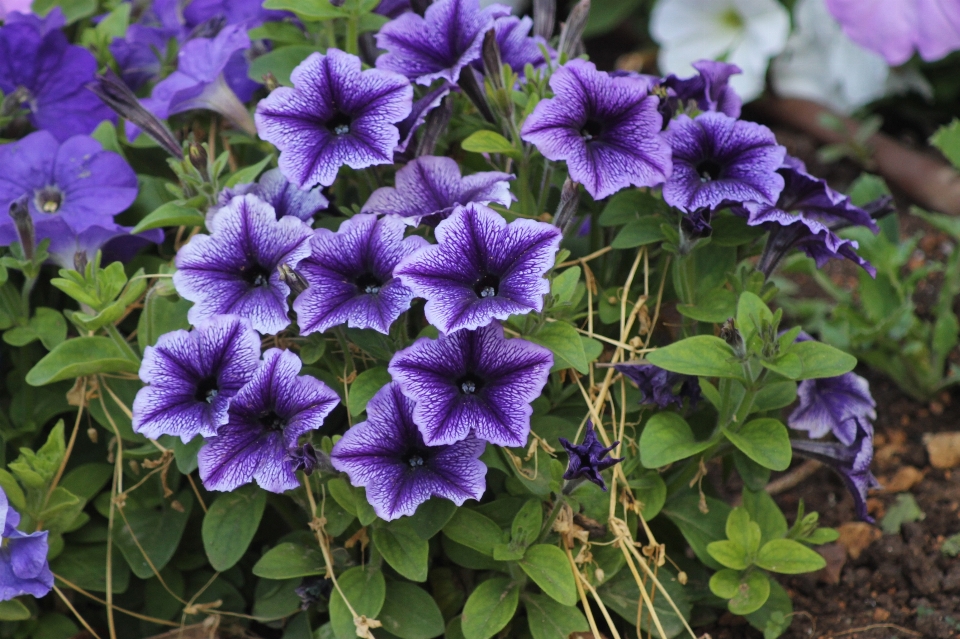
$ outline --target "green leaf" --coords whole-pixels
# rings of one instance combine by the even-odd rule
[[[350,386],[347,406],[351,416],[358,416],[365,410],[368,402],[380,389],[391,381],[391,377],[386,367],[378,366],[366,370],[359,374]]]
[[[756,553],[760,546],[761,538],[761,531],[759,525],[751,521],[748,511],[742,507],[737,507],[732,510],[728,516],[725,526],[726,537],[741,547],[748,557]]]
[[[541,531],[543,519],[543,509],[542,504],[539,500],[531,499],[525,502],[514,518],[511,525],[511,539],[524,547],[530,546],[536,541]]]
[[[501,631],[513,617],[518,604],[519,594],[519,587],[506,577],[495,577],[481,583],[471,594],[464,607],[461,619],[461,628],[465,639],[489,639]]]
[[[66,547],[63,552],[51,562],[50,568],[58,576],[83,589],[98,592],[107,592],[106,575],[106,562],[107,548],[104,543],[93,545],[71,545]],[[114,549],[112,565],[112,589],[114,594],[121,594],[128,589],[130,578],[130,570],[126,562],[122,560]],[[61,584],[66,585],[62,580]]]
[[[914,496],[909,493],[899,493],[893,505],[889,507],[880,524],[884,533],[889,534],[899,534],[903,523],[919,521],[925,519],[925,514],[920,508]]]
[[[114,540],[135,575],[142,579],[148,579],[154,576],[154,568],[161,571],[174,555],[185,529],[194,501],[194,496],[192,490],[183,490],[170,500],[163,500],[161,508],[156,508],[154,504],[139,504],[128,498],[123,517],[117,517],[115,521]]]
[[[379,568],[371,566],[363,567],[358,566],[350,569],[341,574],[338,579],[341,590],[353,608],[357,615],[365,616],[369,619],[376,619],[384,605],[386,594],[386,583],[382,572]],[[356,627],[351,614],[339,592],[335,589],[330,596],[329,611],[331,623],[336,639],[356,639]]]
[[[500,134],[492,131],[484,130],[477,130],[461,142],[461,147],[466,151],[480,153],[496,153],[503,154],[518,159],[521,157],[521,153],[505,138]]]
[[[578,600],[576,585],[573,572],[565,553],[556,546],[545,544],[537,544],[528,548],[519,564],[523,570],[544,592],[559,603],[565,605],[575,605]]]
[[[444,634],[444,620],[438,605],[426,591],[419,587],[408,583],[391,581],[387,584],[385,600],[377,618],[387,632],[403,639],[431,639]]]
[[[648,521],[656,516],[664,506],[667,495],[667,487],[660,474],[653,470],[644,471],[636,478],[629,480],[629,485],[641,507],[641,512],[644,518]]]
[[[704,335],[687,338],[656,350],[646,355],[647,361],[672,372],[704,377],[743,378],[743,370],[741,364],[737,362],[730,346],[720,338]]]
[[[770,580],[770,593],[768,599],[760,609],[745,616],[753,627],[763,632],[764,639],[775,639],[783,634],[791,625],[793,618],[793,607],[789,594],[774,580]]]
[[[292,11],[305,18],[315,21],[322,21],[337,18],[344,18],[349,16],[349,10],[344,7],[333,6],[329,0],[266,0],[262,6],[266,9],[283,10]]]
[[[601,586],[598,592],[604,604],[633,625],[640,618],[640,629],[645,637],[660,637],[656,624],[652,623],[650,611],[643,602],[637,582],[629,571],[624,570],[615,577]],[[676,637],[685,631],[684,619],[689,620],[692,607],[685,588],[681,586],[668,569],[662,567],[658,573],[658,579],[680,612],[679,616],[660,591],[651,583],[646,583],[646,590],[652,601],[655,613],[667,637]]]
[[[8,467],[27,489],[46,490],[62,462],[65,453],[64,424],[61,418],[51,431],[42,447],[35,452],[27,448],[20,448],[20,454],[14,461],[9,463]]]
[[[247,73],[248,77],[259,83],[263,82],[263,78],[270,72],[282,86],[292,86],[291,75],[294,69],[310,55],[317,52],[317,46],[306,44],[295,44],[281,47],[257,57],[250,64]]]
[[[778,420],[770,418],[761,418],[750,421],[738,431],[734,432],[728,428],[723,428],[724,435],[741,451],[748,457],[765,468],[778,471],[786,470],[789,466],[792,458],[792,449],[790,445],[789,436],[785,426]]]
[[[13,346],[20,347],[39,339],[47,350],[51,350],[61,343],[66,339],[67,331],[66,321],[60,312],[52,308],[40,307],[35,310],[35,315],[31,318],[26,326],[18,326],[10,329],[4,333],[3,340]]]
[[[413,516],[409,517],[409,522],[421,539],[428,540],[438,533],[449,521],[454,515],[457,509],[456,505],[451,501],[437,497],[433,497],[419,506]]]
[[[559,370],[572,367],[582,374],[587,374],[589,370],[589,363],[579,334],[573,326],[565,322],[557,321],[545,323],[537,333],[525,336],[528,340],[550,349],[555,357],[554,365],[551,370]]]
[[[751,412],[761,412],[779,409],[790,405],[796,400],[797,394],[797,383],[793,381],[784,381],[765,385],[757,394],[754,399],[754,404]]]
[[[680,314],[698,321],[714,323],[723,323],[736,312],[736,297],[733,291],[723,288],[719,288],[710,291],[697,301],[696,305],[678,304],[676,308]]]
[[[643,214],[651,213],[660,202],[648,193],[635,189],[626,189],[612,196],[604,207],[599,217],[598,223],[604,227],[619,226],[635,221]],[[646,206],[649,210],[643,211]],[[652,200],[653,206],[650,206]]]
[[[34,0],[30,8],[34,14],[44,17],[55,7],[59,6],[62,10],[67,24],[71,24],[79,20],[93,16],[96,13],[98,6],[97,0]]]
[[[557,300],[557,304],[564,304],[569,302],[574,293],[581,274],[581,270],[579,266],[574,266],[567,269],[562,273],[554,277],[551,286],[551,293]]]
[[[11,599],[4,601],[0,601],[0,620],[5,621],[22,621],[30,618],[31,614],[29,609],[17,599]]]
[[[259,579],[254,592],[253,616],[263,619],[279,619],[290,616],[299,610],[301,601],[296,592],[301,580],[297,579],[281,580]]]
[[[707,550],[714,559],[722,565],[728,568],[736,570],[742,570],[747,568],[750,564],[747,554],[741,545],[730,540],[714,541],[707,545]]]
[[[188,330],[191,326],[186,316],[193,303],[178,296],[163,296],[152,292],[156,289],[152,289],[145,297],[144,306],[140,314],[137,332],[138,344],[142,351],[148,346],[155,345],[160,336],[173,331],[181,329]]]
[[[960,553],[960,532],[945,539],[941,546],[940,551],[943,555],[950,557],[957,557]]]
[[[503,541],[503,532],[497,524],[485,516],[472,510],[464,508],[459,508],[451,519],[442,529],[445,535],[454,541],[488,556],[492,556],[494,546]]]
[[[660,216],[653,215],[640,218],[628,223],[623,227],[611,243],[611,247],[615,249],[629,249],[662,241],[666,238],[661,228],[664,221]]]
[[[762,546],[755,561],[756,565],[767,570],[783,574],[798,574],[820,570],[826,566],[826,562],[820,554],[801,543],[791,539],[773,539]]]
[[[700,453],[713,445],[711,440],[697,442],[688,423],[679,414],[668,412],[658,412],[650,419],[643,429],[640,440],[641,462],[645,468],[655,469]]]
[[[524,594],[524,603],[527,615],[529,628],[533,639],[567,639],[573,633],[585,632],[589,630],[589,625],[583,613],[575,606],[567,606],[559,604],[547,596],[531,594]]]
[[[794,344],[790,351],[801,359],[803,366],[802,373],[795,378],[799,380],[819,378],[835,377],[842,375],[853,370],[857,362],[855,357],[826,344],[815,341],[806,341]]]
[[[700,497],[691,489],[678,497],[671,499],[663,508],[662,513],[675,524],[700,561],[710,568],[719,569],[720,565],[710,555],[707,550],[708,543],[725,538],[725,525],[731,509],[726,503],[711,497],[704,497],[706,512],[700,511]]]
[[[68,339],[60,344],[44,357],[27,373],[26,382],[33,386],[41,386],[55,382],[98,373],[116,373],[120,372],[137,373],[139,369],[139,363],[127,358],[113,340],[105,337],[92,336]]]
[[[318,548],[310,547],[291,542],[285,542],[276,546],[263,555],[252,568],[253,574],[260,577],[278,580],[324,574],[325,566],[322,554]]]
[[[757,490],[744,489],[742,495],[743,504],[750,516],[751,520],[759,525],[761,532],[761,543],[765,543],[771,540],[783,537],[788,531],[787,521],[779,507],[770,495],[762,487]]]
[[[203,518],[202,537],[205,551],[214,569],[223,572],[234,566],[246,552],[259,526],[266,504],[266,492],[255,485],[249,484],[236,489],[232,492],[218,495]]]
[[[587,23],[583,33],[584,37],[592,37],[600,35],[613,29],[622,23],[635,11],[642,5],[641,0],[593,0]]]
[[[417,534],[407,519],[401,519],[374,528],[372,536],[374,545],[390,566],[400,574],[412,581],[423,582],[427,580],[428,566],[428,556],[429,544]]]
[[[768,323],[772,320],[773,316],[766,304],[756,295],[748,291],[744,291],[740,296],[737,305],[736,325],[746,344],[758,334],[760,328],[764,323]]]
[[[245,184],[255,182],[260,173],[268,166],[273,159],[273,155],[271,152],[259,162],[253,165],[241,168],[232,174],[226,181],[225,185],[228,189],[239,184]]]
[[[728,605],[730,612],[739,615],[747,615],[760,609],[767,600],[770,594],[770,581],[766,575],[759,571],[752,571],[737,580],[733,596],[729,598]],[[714,580],[720,573],[716,573],[710,581],[711,590],[714,590]],[[725,580],[730,578],[725,575]],[[726,574],[729,571],[721,571]],[[725,583],[724,588],[729,587]]]
[[[130,233],[136,233],[157,228],[187,226],[191,227],[202,226],[205,221],[203,214],[194,207],[185,206],[182,201],[174,201],[163,204],[140,221]]]
[[[956,169],[960,171],[960,119],[955,118],[949,125],[945,125],[938,129],[930,139],[931,144],[938,148]]]
[[[25,506],[25,497],[22,489],[14,476],[10,472],[5,469],[0,468],[0,487],[6,495],[10,504],[18,511],[24,510]]]

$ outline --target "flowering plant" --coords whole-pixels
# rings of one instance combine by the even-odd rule
[[[5,112],[0,208],[11,213],[0,226],[0,324],[11,354],[0,490],[4,527],[0,566],[0,636],[140,636],[173,629],[300,638],[567,637],[571,634],[694,636],[699,613],[727,609],[774,637],[791,625],[791,602],[775,575],[817,571],[826,564],[814,548],[838,537],[801,506],[792,525],[764,487],[798,455],[821,460],[839,473],[866,520],[875,404],[852,356],[809,337],[768,306],[779,291],[771,278],[786,258],[801,252],[815,261],[848,260],[872,276],[876,271],[841,227],[875,232],[885,201],[857,204],[808,172],[763,125],[741,119],[735,64],[703,60],[693,75],[660,77],[602,71],[579,53],[589,2],[577,4],[557,34],[552,3],[539,1],[532,21],[471,0],[393,2],[305,0],[154,2],[145,8],[122,2],[93,22],[72,2],[42,18],[13,13],[0,28],[0,42],[28,40],[23,56],[45,71],[68,46],[80,49],[88,66],[71,73],[103,115],[0,63]],[[739,476],[737,507],[721,498],[720,467]],[[65,44],[64,19],[80,23],[80,46]]]

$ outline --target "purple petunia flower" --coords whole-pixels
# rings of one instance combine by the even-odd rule
[[[510,205],[512,197],[509,190],[509,181],[514,178],[511,174],[499,172],[483,172],[461,177],[460,167],[454,159],[446,157],[424,156],[412,161],[398,171],[395,179],[396,187],[383,187],[374,191],[361,211],[365,213],[388,214],[400,216],[413,225],[423,222],[431,226],[435,226],[450,215],[454,208],[472,203],[488,204],[494,202],[506,207]]]
[[[397,383],[392,382],[380,389],[367,405],[367,420],[350,428],[334,446],[331,455],[332,465],[339,471],[347,473],[352,485],[365,487],[367,498],[379,517],[389,521],[405,515],[413,515],[419,505],[434,496],[450,500],[459,506],[469,499],[481,499],[485,489],[486,466],[478,459],[485,449],[484,442],[472,436],[450,445],[431,447],[426,445],[413,419],[414,403],[401,392]]]
[[[84,85],[94,80],[98,63],[93,55],[83,47],[71,45],[59,28],[64,23],[59,8],[54,11],[44,22],[35,17],[12,13],[0,30],[0,89],[7,99],[16,99],[29,113],[30,122],[37,128],[47,130],[59,140],[65,140],[73,135],[90,133],[104,120],[116,121],[115,115]]]
[[[4,490],[0,487],[0,520],[3,526],[0,542],[0,601],[7,601],[22,595],[30,595],[37,598],[42,597],[51,591],[54,583],[54,578],[47,561],[48,547],[48,531],[24,533],[17,529],[20,522],[20,516],[10,504]]]
[[[856,428],[853,439],[848,443],[836,443],[793,439],[790,444],[796,454],[819,461],[830,467],[840,475],[854,499],[857,515],[862,520],[872,523],[874,520],[868,515],[866,503],[868,489],[881,487],[879,483],[870,470],[873,454],[873,428],[870,423],[855,420]]]
[[[717,111],[736,119],[740,116],[742,101],[739,96],[728,83],[731,76],[741,73],[741,69],[733,64],[710,60],[701,60],[691,65],[698,71],[698,75],[682,79],[671,74],[662,83],[673,91],[681,109],[690,101],[694,101],[700,111]]]
[[[410,145],[414,141],[416,133],[425,122],[432,111],[443,103],[444,98],[448,96],[454,85],[444,82],[434,89],[429,91],[420,98],[413,102],[410,114],[403,120],[397,124],[399,135],[399,141],[395,151],[395,163],[400,161],[399,155],[405,153]]]
[[[289,215],[310,223],[319,211],[327,209],[330,203],[319,188],[302,190],[285,178],[279,169],[272,169],[262,174],[256,183],[241,184],[223,189],[218,196],[218,207],[212,207],[208,213],[208,220],[218,211],[238,195],[252,194],[269,204],[274,208],[278,220]]]
[[[187,28],[194,28],[203,23],[213,20],[222,19],[228,25],[242,25],[247,29],[251,29],[269,20],[280,21],[291,14],[282,11],[263,9],[263,0],[191,0],[182,10],[184,20]]]
[[[5,246],[18,239],[12,220],[6,214],[12,201],[27,195],[30,215],[33,221],[37,240],[51,238],[57,241],[63,240],[64,225],[75,236],[94,226],[110,229],[115,227],[114,216],[126,209],[136,199],[138,187],[135,173],[120,155],[103,149],[99,142],[89,136],[77,135],[61,143],[49,131],[37,131],[16,142],[0,146],[0,212],[0,245]]]
[[[766,127],[755,123],[737,120],[718,112],[705,112],[693,119],[683,114],[672,120],[665,134],[672,148],[673,158],[673,171],[663,188],[663,197],[667,203],[688,212],[700,208],[716,208],[728,203],[757,202],[773,204],[784,187],[784,178],[776,172],[782,164],[787,151],[777,143],[774,134]]]
[[[412,304],[413,292],[393,276],[394,268],[401,260],[427,244],[420,236],[402,237],[406,226],[399,218],[389,216],[378,219],[376,215],[358,214],[342,223],[337,233],[326,229],[315,230],[310,242],[310,255],[300,263],[299,270],[310,286],[294,300],[301,335],[325,331],[334,326],[345,324],[357,328],[371,328],[388,335],[391,324]]]
[[[479,0],[439,0],[429,6],[423,17],[413,12],[404,13],[382,27],[376,36],[377,47],[388,52],[377,59],[377,67],[402,74],[418,84],[428,85],[439,78],[456,84],[462,70],[480,58],[484,34],[494,26],[494,19],[510,15],[510,9],[504,5],[493,4],[484,9],[480,9]]]
[[[185,444],[198,434],[207,437],[216,435],[218,428],[227,422],[229,402],[251,378],[258,365],[260,357],[260,337],[247,319],[234,316],[221,315],[201,324],[191,331],[179,330],[162,335],[154,346],[146,347],[139,373],[140,379],[147,385],[138,392],[133,402],[133,430],[154,440],[162,435],[179,436]]]
[[[513,314],[522,314],[543,309],[543,295],[549,292],[549,283],[543,276],[553,265],[562,234],[556,227],[529,219],[518,219],[509,224],[496,212],[483,205],[471,204],[456,210],[436,227],[437,245],[425,247],[403,260],[394,271],[404,285],[412,289],[415,295],[426,299],[425,312],[428,321],[445,333],[463,329],[477,329],[495,320],[504,320]]]
[[[310,228],[300,220],[289,215],[278,221],[272,207],[253,195],[243,195],[233,199],[229,205],[221,209],[210,222],[210,235],[196,235],[178,253],[175,261],[178,271],[174,274],[173,281],[180,295],[196,304],[187,312],[189,320],[193,325],[217,315],[234,314],[249,318],[254,328],[262,333],[274,335],[289,325],[287,297],[291,291],[279,276],[278,267],[285,264],[293,268],[310,253],[309,242]]]
[[[344,165],[358,169],[380,164],[392,163],[394,150],[399,140],[398,123],[405,119],[411,111],[413,91],[408,81],[400,75],[378,69],[363,71],[358,57],[330,47],[325,55],[313,53],[290,74],[294,88],[280,87],[259,103],[256,113],[257,128],[261,138],[273,143],[281,151],[279,166],[284,175],[302,188],[332,184],[340,167]]]
[[[533,25],[533,20],[526,16],[520,18],[512,15],[499,18],[494,23],[495,34],[500,54],[501,61],[512,68],[518,75],[523,76],[526,64],[531,64],[534,68],[545,64],[542,47],[550,51],[549,45],[543,37],[529,35]]]
[[[390,362],[389,372],[405,395],[416,402],[414,417],[426,444],[432,446],[456,443],[471,434],[481,439],[502,446],[521,447],[526,444],[530,428],[531,402],[539,396],[548,379],[553,357],[548,349],[521,339],[505,339],[502,326],[495,322],[475,331],[462,330],[435,340],[422,337],[409,347],[396,353]]]
[[[303,457],[298,443],[301,436],[321,427],[325,418],[339,402],[337,394],[320,381],[310,376],[299,374],[302,364],[293,352],[270,348],[263,354],[263,360],[248,383],[243,386],[230,402],[227,423],[219,428],[215,437],[209,438],[197,455],[201,481],[208,490],[229,491],[254,479],[262,489],[277,493],[295,488],[299,485],[293,468]]]
[[[163,241],[163,233],[161,229],[154,229],[131,235],[132,227],[126,227],[116,224],[91,226],[76,234],[61,218],[55,218],[44,224],[44,234],[51,240],[48,247],[49,259],[63,268],[74,269],[77,263],[92,259],[98,250],[103,252],[102,264],[108,264],[115,261],[128,262],[142,249],[152,243],[159,243]]]
[[[586,479],[598,485],[605,491],[607,490],[604,480],[600,473],[622,461],[625,458],[611,458],[606,456],[619,444],[619,440],[609,447],[603,447],[597,438],[592,422],[588,420],[583,443],[579,445],[571,444],[567,439],[560,437],[559,441],[569,456],[568,466],[563,475],[564,479],[574,482]],[[563,492],[570,492],[566,488]]]
[[[571,179],[582,184],[594,199],[601,199],[629,186],[652,186],[662,183],[671,172],[670,149],[661,134],[662,118],[658,110],[659,98],[648,94],[648,81],[632,77],[613,77],[597,70],[593,63],[574,59],[553,73],[549,82],[555,97],[540,101],[521,129],[521,139],[534,144],[547,159],[566,162]]]
[[[803,380],[798,386],[799,405],[790,415],[787,422],[791,428],[807,431],[811,438],[819,438],[832,433],[844,444],[851,445],[854,441],[860,424],[870,422],[876,419],[876,403],[871,394],[867,380],[851,372],[837,377]]]
[[[620,364],[613,366],[617,371],[623,374],[637,385],[642,395],[640,404],[655,405],[662,409],[674,403],[678,408],[682,407],[684,398],[689,399],[691,407],[695,407],[702,397],[698,377],[674,373],[648,363],[638,363],[636,364]]]

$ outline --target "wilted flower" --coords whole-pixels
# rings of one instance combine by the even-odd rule
[[[146,346],[139,374],[140,379],[147,385],[138,392],[134,401],[132,422],[134,431],[152,439],[165,435],[179,436],[185,444],[198,434],[207,437],[215,435],[219,427],[227,422],[229,402],[251,378],[258,365],[260,357],[260,337],[247,319],[228,315],[221,315],[201,324],[191,331],[179,330],[161,335],[155,346]]]
[[[503,320],[514,314],[522,314],[543,309],[543,297],[549,290],[550,284],[543,276],[552,267],[562,234],[556,227],[528,219],[518,219],[509,224],[493,210],[477,203],[456,210],[436,227],[437,244],[423,248],[401,262],[394,271],[404,285],[412,289],[415,295],[426,299],[425,312],[428,321],[445,333],[463,329],[477,329],[496,319]]]
[[[0,601],[7,601],[22,595],[30,595],[37,598],[45,596],[53,588],[54,578],[47,561],[48,547],[48,531],[24,533],[17,529],[21,517],[10,504],[4,490],[0,487],[0,521],[3,525],[2,534],[0,538]]]
[[[579,445],[571,444],[567,439],[560,437],[559,441],[569,456],[568,466],[563,475],[564,479],[574,481],[586,479],[596,484],[606,491],[606,485],[600,473],[622,461],[625,458],[611,458],[606,456],[619,444],[619,440],[608,447],[603,447],[596,436],[592,422],[588,420],[583,442]]]
[[[294,470],[295,463],[302,455],[302,449],[298,452],[300,436],[321,427],[325,418],[339,402],[337,394],[320,381],[308,375],[299,375],[302,364],[293,352],[269,348],[251,380],[242,387],[230,402],[227,423],[219,428],[215,437],[209,438],[198,454],[199,474],[207,490],[230,491],[254,479],[262,489],[278,493],[299,486]]]
[[[960,4],[949,0],[888,0],[884,2],[856,0],[827,0],[827,7],[841,24],[845,33],[856,43],[883,56],[890,65],[896,66],[908,61],[916,48],[923,60],[930,61],[938,60],[952,51],[960,49]]]
[[[259,103],[255,117],[260,136],[276,145],[281,151],[279,166],[288,179],[303,188],[332,184],[340,167],[344,165],[357,169],[379,164],[392,163],[394,150],[400,140],[396,124],[408,116],[412,103],[412,88],[406,79],[396,74],[378,69],[362,71],[359,57],[331,48],[325,54],[313,53],[290,74],[294,88],[280,87]]]
[[[697,75],[687,78],[679,78],[675,75],[669,75],[662,83],[674,93],[669,100],[679,101],[681,109],[690,101],[694,102],[700,111],[717,111],[734,118],[740,117],[742,102],[739,96],[729,83],[732,76],[742,73],[736,65],[710,60],[700,60],[692,63],[692,67],[697,71]]]
[[[327,209],[330,203],[319,188],[303,190],[287,180],[279,169],[272,169],[262,174],[256,183],[241,184],[223,189],[218,196],[218,207],[211,207],[208,218],[225,206],[237,195],[253,194],[272,206],[278,219],[288,215],[295,217],[309,223],[319,211]]]
[[[642,395],[640,403],[647,405],[655,405],[662,409],[672,404],[681,407],[685,398],[689,400],[691,406],[695,407],[702,397],[698,377],[671,372],[649,363],[618,364],[614,368],[636,384]]]
[[[867,380],[851,372],[837,377],[804,380],[800,382],[798,389],[799,406],[792,412],[787,421],[791,428],[807,431],[811,438],[819,438],[831,433],[847,446],[854,442],[859,425],[876,419],[876,403],[871,394]]]
[[[350,428],[334,446],[331,455],[332,464],[338,470],[348,474],[352,485],[365,487],[368,500],[379,517],[389,521],[405,515],[413,515],[418,506],[434,496],[450,500],[459,506],[469,499],[480,499],[485,489],[486,466],[478,459],[485,449],[484,442],[472,436],[450,445],[430,447],[426,445],[413,419],[414,403],[401,392],[397,383],[392,382],[380,389],[367,405],[367,420]]]
[[[754,100],[763,90],[768,61],[784,49],[790,30],[790,18],[783,5],[775,0],[662,0],[655,4],[651,17],[650,28],[651,34],[660,47],[658,60],[661,72],[688,76],[692,71],[691,64],[702,59],[721,59],[740,68],[743,74],[730,79],[731,86],[746,101]]]
[[[390,373],[406,396],[415,401],[414,419],[427,445],[451,444],[464,439],[471,433],[478,438],[501,446],[520,447],[526,444],[530,428],[531,402],[539,396],[548,379],[553,357],[548,349],[521,339],[505,339],[502,326],[495,322],[475,331],[462,330],[436,339],[421,338],[411,346],[396,353],[388,366]]]
[[[451,83],[458,83],[461,70],[480,58],[484,33],[494,27],[494,19],[511,14],[509,8],[495,3],[482,10],[478,0],[439,0],[429,6],[423,16],[410,12],[404,13],[382,27],[376,36],[377,46],[388,52],[377,59],[377,68],[399,73],[419,84],[428,85],[438,78]]]
[[[456,207],[473,203],[488,204],[492,202],[508,207],[512,198],[509,189],[509,181],[514,178],[511,174],[499,172],[483,172],[461,177],[460,167],[454,159],[446,157],[424,156],[411,161],[396,173],[395,187],[383,187],[374,191],[363,207],[363,213],[390,214],[405,218],[408,223],[416,225],[422,222],[432,226],[447,218]]]
[[[189,320],[193,325],[217,315],[233,314],[249,318],[254,328],[262,333],[274,334],[289,326],[287,297],[291,290],[282,280],[277,268],[284,264],[293,268],[310,253],[309,242],[310,228],[298,219],[289,215],[277,221],[273,207],[251,194],[235,198],[209,222],[210,235],[196,235],[177,253],[173,281],[180,295],[195,303],[188,313]]]
[[[371,328],[387,335],[392,323],[409,307],[414,296],[413,292],[393,276],[394,267],[404,258],[427,244],[420,236],[402,237],[406,226],[401,219],[391,216],[379,218],[375,215],[359,214],[344,221],[337,232],[318,228],[310,240],[310,255],[300,263],[299,270],[310,286],[293,302],[302,335],[325,331],[334,326],[343,325],[358,328]]]
[[[774,203],[784,186],[784,178],[776,172],[783,163],[786,152],[785,148],[777,144],[774,134],[766,127],[755,123],[737,120],[718,112],[705,112],[692,119],[683,113],[672,120],[665,134],[673,152],[673,171],[663,187],[663,197],[667,203],[688,212],[700,208],[716,208],[726,204],[749,202]]]
[[[36,128],[47,130],[61,142],[74,135],[91,133],[103,120],[115,120],[113,113],[94,95],[86,89],[86,84],[94,79],[98,62],[86,48],[70,44],[59,28],[63,25],[63,15],[57,7],[45,21],[31,15],[11,14],[0,30],[0,91],[9,96],[15,92],[21,106],[29,112],[29,119]]]
[[[582,184],[595,199],[604,198],[628,186],[652,186],[662,183],[670,172],[670,149],[661,135],[662,117],[658,111],[658,98],[648,94],[649,83],[643,79],[632,77],[613,77],[597,70],[593,63],[575,58],[553,73],[549,82],[555,97],[539,102],[522,127],[521,136],[525,141],[533,143],[546,158],[556,161],[565,160],[571,178]]]

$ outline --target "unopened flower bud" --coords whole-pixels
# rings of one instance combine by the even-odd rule
[[[21,86],[5,96],[0,104],[0,117],[8,117],[14,115],[21,107],[21,106],[29,101],[31,97],[30,93],[26,88]]]
[[[494,115],[487,101],[485,91],[476,73],[471,66],[467,66],[462,71],[459,80],[459,84],[461,89],[474,104],[480,113],[488,122],[492,123],[496,122]]]
[[[438,107],[430,111],[423,126],[423,131],[416,152],[416,156],[432,155],[440,136],[445,130],[452,116],[453,110],[453,103],[449,96],[443,99]]]
[[[178,159],[182,158],[183,154],[180,144],[163,122],[142,106],[133,92],[113,71],[108,69],[105,73],[97,77],[95,81],[88,84],[87,88],[97,95],[104,103],[122,117],[128,120],[153,139],[172,156]]]
[[[275,76],[272,72],[268,72],[262,76],[262,81],[267,90],[271,92],[280,86],[279,82]]]
[[[309,285],[307,281],[293,268],[286,264],[281,264],[278,268],[280,279],[289,286],[292,294],[296,296],[306,290]]]
[[[29,212],[28,199],[28,195],[24,195],[10,203],[9,214],[13,220],[22,249],[24,256],[28,261],[32,261],[34,256],[35,242],[35,230],[32,218]]]
[[[735,320],[731,317],[723,324],[720,330],[719,337],[724,340],[727,344],[731,346],[737,356],[742,357],[745,353],[745,349],[742,335],[735,325]]]
[[[533,5],[533,16],[534,22],[533,31],[533,35],[541,37],[548,41],[552,36],[555,28],[556,16],[556,0],[534,0]]]
[[[77,251],[74,255],[74,267],[76,271],[82,274],[85,273],[88,262],[88,257],[86,251]]]
[[[579,184],[568,177],[565,181],[561,190],[560,199],[556,212],[553,219],[553,223],[564,232],[572,221],[578,208],[580,195],[579,192]]]
[[[590,10],[590,0],[580,0],[571,10],[569,15],[561,30],[560,38],[558,46],[558,51],[562,57],[565,53],[567,59],[574,57],[581,45],[581,38],[586,25]]]
[[[205,180],[209,180],[208,163],[208,155],[207,150],[201,145],[192,140],[188,145],[187,154],[189,161],[199,172]]]
[[[485,33],[482,48],[482,56],[485,74],[490,81],[494,88],[499,89],[503,88],[502,74],[501,72],[502,64],[499,46],[497,42],[495,29],[491,28]]]

